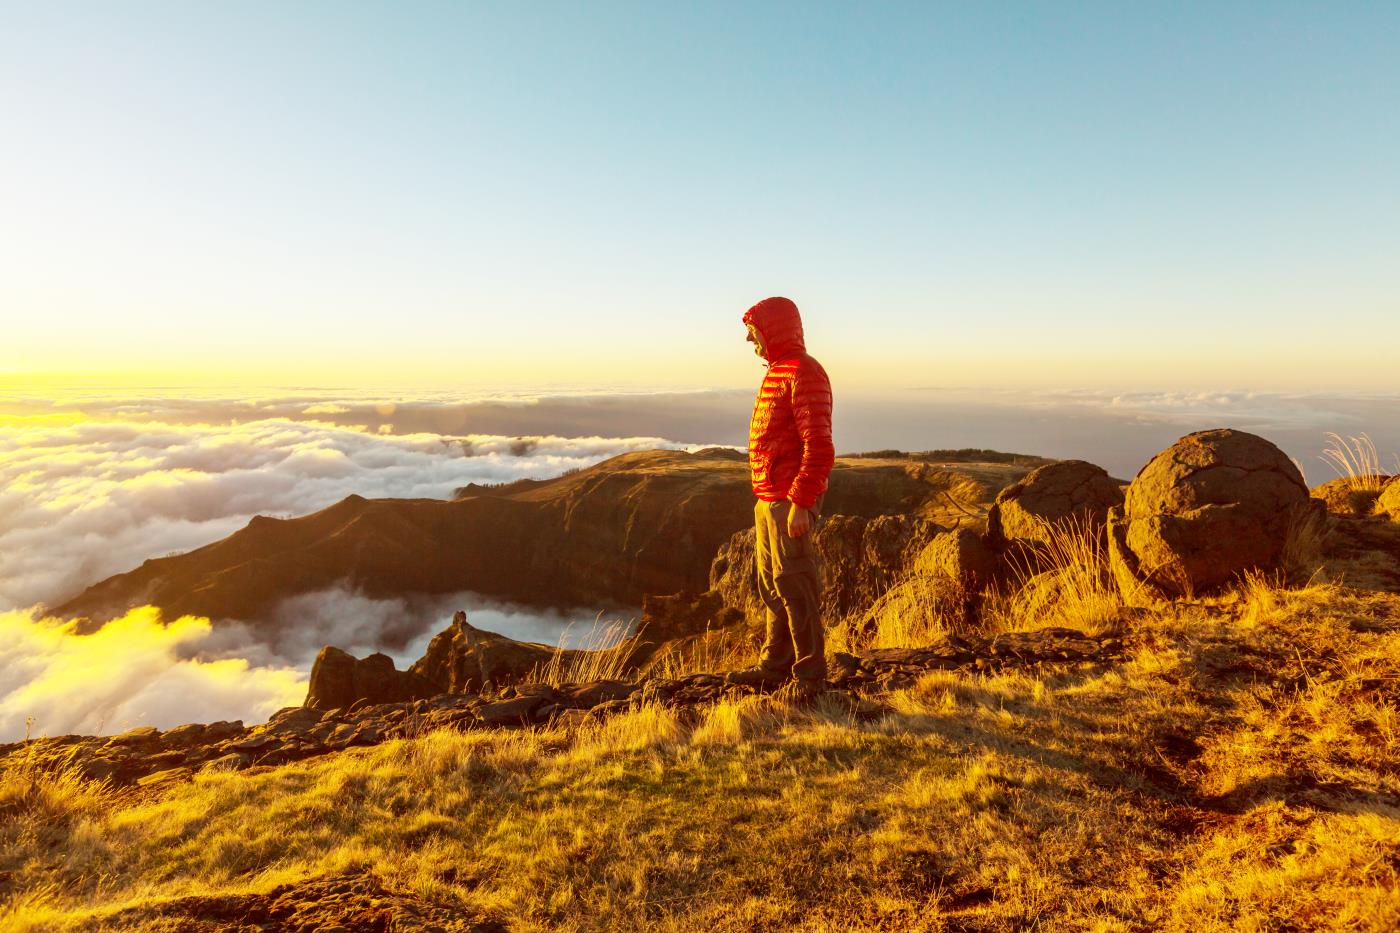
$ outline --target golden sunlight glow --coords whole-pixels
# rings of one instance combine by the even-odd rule
[[[158,607],[138,606],[94,632],[80,635],[77,622],[36,616],[32,611],[18,610],[0,613],[0,729],[0,737],[11,740],[30,730],[35,734],[108,733],[144,723],[165,727],[193,720],[232,718],[250,710],[261,718],[304,699],[306,685],[304,674],[289,668],[254,668],[244,659],[197,660],[188,655],[213,632],[210,620],[189,615],[164,623]]]

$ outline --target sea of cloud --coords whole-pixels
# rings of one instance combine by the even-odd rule
[[[362,427],[276,417],[233,423],[177,423],[155,420],[0,421],[0,610],[58,604],[99,579],[134,568],[145,559],[194,548],[227,536],[258,514],[293,516],[319,510],[353,493],[369,497],[450,497],[459,486],[556,475],[629,450],[680,446],[656,436],[629,438],[371,433]]]
[[[360,655],[384,649],[403,667],[416,658],[457,609],[467,609],[474,624],[531,640],[572,645],[588,640],[597,614],[546,612],[488,601],[472,593],[373,599],[341,587],[296,595],[276,607],[258,634],[236,622],[187,618],[166,621],[151,607],[135,610],[88,635],[44,612],[85,587],[154,557],[195,548],[223,538],[260,514],[293,517],[323,508],[347,496],[449,498],[461,485],[550,477],[630,450],[685,446],[660,437],[402,433],[394,423],[333,423],[321,419],[339,409],[366,408],[365,400],[277,401],[98,398],[39,409],[32,399],[0,411],[0,740],[73,731],[111,733],[138,724],[162,725],[230,718],[253,722],[304,699],[307,673],[319,647],[332,643]],[[396,407],[380,400],[367,407],[375,417]]]

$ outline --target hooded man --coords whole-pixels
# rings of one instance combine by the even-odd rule
[[[758,667],[728,674],[729,682],[773,687],[793,677],[798,695],[809,696],[821,691],[826,675],[824,635],[820,613],[821,587],[812,534],[835,458],[831,431],[832,391],[824,368],[806,352],[801,320],[796,305],[788,298],[772,297],[754,304],[743,317],[756,353],[767,362],[767,372],[759,389],[750,423],[749,454],[752,487],[757,499],[755,510],[755,542],[758,588],[766,610],[766,637]]]

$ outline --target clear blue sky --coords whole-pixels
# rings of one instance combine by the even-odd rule
[[[793,296],[807,315],[811,349],[844,384],[1400,389],[1400,3],[949,4],[0,2],[0,211],[0,369],[12,381],[100,373],[133,381],[192,378],[229,382],[746,385],[758,377],[737,316],[758,297]]]

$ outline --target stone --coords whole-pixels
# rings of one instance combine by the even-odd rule
[[[109,739],[109,745],[118,746],[135,746],[152,744],[160,738],[161,733],[156,728],[149,726],[140,726],[127,731]]]
[[[1400,521],[1400,478],[1395,478],[1388,482],[1377,499],[1374,509],[1376,514],[1385,516],[1395,521]]]
[[[567,689],[564,694],[569,704],[578,707],[591,707],[603,702],[630,698],[637,686],[614,680],[605,680],[576,685]]]
[[[857,675],[860,670],[859,659],[847,652],[835,652],[828,661],[829,677],[834,681],[840,681]]]
[[[827,513],[812,532],[812,540],[824,578],[822,617],[832,619],[868,609],[905,574],[922,550],[944,528],[923,518],[906,514],[866,517]],[[747,618],[757,623],[764,619],[764,608],[757,590],[753,528],[736,533],[715,557],[710,574],[711,590],[717,593],[723,605],[741,610]]]
[[[144,757],[141,762],[142,768],[157,770],[172,767],[183,763],[187,756],[187,752],[180,750],[172,750]]]
[[[1363,517],[1379,511],[1378,502],[1392,478],[1388,476],[1373,476],[1368,478],[1373,488],[1356,488],[1356,483],[1349,478],[1341,477],[1314,487],[1311,492],[1312,497],[1322,501],[1330,513],[1350,517]],[[1396,494],[1396,504],[1400,508],[1400,494]]]
[[[210,727],[200,724],[188,724],[178,726],[166,731],[162,736],[163,743],[167,745],[186,745],[198,743],[206,738]]]
[[[1298,469],[1282,451],[1262,437],[1232,429],[1217,429],[1187,435],[1146,463],[1130,485],[1124,504],[1109,511],[1109,547],[1112,569],[1129,602],[1144,598],[1188,598],[1220,589],[1250,571],[1280,570],[1292,528],[1307,515],[1313,501]]]
[[[448,693],[479,693],[482,689],[482,657],[492,683],[498,688],[537,679],[540,673],[560,653],[560,649],[540,644],[518,641],[496,633],[474,627],[465,622],[451,624],[432,638],[423,657],[410,666],[409,671]],[[560,667],[567,668],[580,652],[566,648],[559,659]]]
[[[281,732],[285,731],[299,733],[308,731],[322,721],[324,715],[321,710],[305,707],[292,707],[278,712],[269,720],[268,728]]]
[[[525,684],[516,685],[515,690],[518,696],[537,696],[549,699],[553,699],[558,696],[559,692],[556,688],[549,684],[545,683],[529,683]]]
[[[339,707],[353,708],[360,700],[370,704],[397,702],[432,696],[442,691],[438,686],[414,671],[397,671],[391,658],[381,653],[374,653],[360,660],[333,646],[325,646],[313,664],[305,707],[312,709],[327,710]]]
[[[201,770],[210,772],[240,770],[246,768],[251,762],[251,756],[241,753],[233,752],[209,761],[202,766]]]
[[[970,529],[962,528],[938,534],[921,552],[907,575],[881,597],[860,620],[856,627],[857,637],[864,643],[878,630],[882,619],[897,618],[937,619],[943,626],[952,629],[973,629],[977,625],[983,593],[1001,574],[1004,564],[1001,555],[989,548],[983,538]]]
[[[364,723],[357,726],[350,740],[350,744],[365,745],[377,744],[383,737],[383,730],[380,726],[370,723]]]
[[[991,583],[1001,569],[999,557],[986,543],[984,539],[969,529],[963,528],[938,534],[920,554],[915,566],[918,572],[944,577],[969,593],[978,593]]]
[[[592,716],[596,718],[600,718],[617,713],[625,712],[632,708],[632,704],[630,700],[614,700],[604,702],[592,707],[589,711]]]
[[[113,781],[123,767],[119,761],[106,757],[98,757],[85,760],[78,766],[82,775],[89,780],[100,781]]]
[[[205,731],[203,738],[205,742],[214,742],[221,741],[242,733],[245,727],[241,720],[235,721],[217,721],[204,727]]]
[[[536,709],[545,703],[544,698],[535,696],[524,696],[516,698],[489,703],[481,707],[478,713],[485,724],[500,726],[525,724],[530,721],[531,716]]]
[[[348,653],[332,646],[324,646],[318,654],[313,664],[307,695],[304,705],[311,708],[327,709],[339,706],[349,706],[362,697],[355,693],[354,674],[356,659]]]
[[[136,783],[140,786],[149,788],[178,782],[187,779],[192,773],[191,769],[183,767],[176,767],[153,772],[138,779]]]
[[[234,751],[245,752],[256,752],[265,750],[276,744],[278,740],[270,734],[262,733],[253,735],[239,741],[229,744],[228,748]]]
[[[1042,466],[1000,492],[987,516],[987,539],[993,546],[1003,548],[1015,541],[1049,544],[1052,531],[1046,525],[1064,525],[1072,521],[1087,530],[1102,531],[1106,526],[1109,509],[1124,503],[1124,494],[1119,485],[1103,468],[1082,460],[1068,460]]]
[[[700,634],[708,630],[728,627],[742,620],[743,612],[739,609],[725,605],[721,592],[711,589],[699,594],[685,591],[665,596],[646,595],[642,602],[642,615],[637,629],[650,641],[659,642]]]
[[[576,729],[588,720],[590,716],[590,710],[575,708],[573,709],[562,709],[554,716],[553,725],[559,728],[569,730]]]

